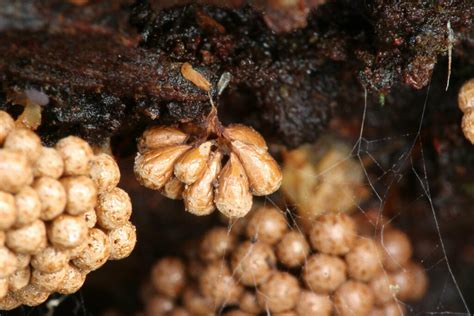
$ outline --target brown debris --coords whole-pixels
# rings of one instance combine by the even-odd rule
[[[283,1],[279,0],[271,0],[267,2],[263,15],[263,18],[267,25],[274,31],[278,33],[283,33],[292,31],[296,29],[306,27],[307,23],[307,18],[311,7],[307,5],[304,0]]]
[[[192,65],[186,62],[182,64],[181,69],[181,73],[183,77],[190,81],[195,85],[201,89],[205,91],[209,91],[211,87],[211,83],[192,67]]]
[[[214,19],[207,15],[202,11],[197,11],[196,16],[197,22],[202,28],[207,29],[210,31],[216,31],[220,33],[225,33],[225,29],[223,25],[218,22]]]

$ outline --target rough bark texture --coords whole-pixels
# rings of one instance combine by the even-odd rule
[[[430,1],[391,3],[373,1],[363,5],[344,1],[332,1],[322,5],[318,3],[297,3],[305,12],[316,5],[304,25],[282,27],[291,33],[275,33],[268,25],[268,17],[262,16],[262,8],[272,7],[281,14],[282,6],[276,1],[253,3],[253,9],[242,2],[223,3],[239,8],[231,9],[197,5],[173,6],[167,9],[154,9],[146,2],[140,1],[130,10],[128,1],[114,3],[108,7],[101,2],[80,6],[49,1],[39,4],[24,1],[22,5],[5,4],[9,13],[0,16],[4,29],[19,28],[27,29],[22,33],[6,31],[2,34],[0,65],[3,85],[6,89],[31,86],[49,93],[53,101],[45,109],[45,129],[40,132],[52,139],[74,131],[92,141],[101,142],[104,138],[133,130],[142,123],[158,117],[165,122],[189,121],[203,117],[209,109],[206,95],[180,77],[179,62],[190,62],[214,83],[225,70],[234,76],[220,104],[222,115],[239,113],[239,120],[250,123],[278,141],[291,146],[314,140],[326,126],[335,106],[335,97],[359,88],[352,83],[347,85],[347,78],[358,77],[361,84],[371,91],[386,93],[395,84],[405,84],[419,89],[427,84],[438,55],[446,52],[449,45],[446,26],[449,21],[454,31],[462,31],[471,21],[473,5],[465,1],[452,1],[435,5]],[[141,48],[136,48],[137,38],[126,19],[131,10],[130,20],[142,34]],[[245,100],[245,107],[235,105],[235,100]]]

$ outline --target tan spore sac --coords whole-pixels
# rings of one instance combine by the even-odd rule
[[[277,163],[266,149],[244,143],[238,140],[236,141],[232,141],[232,150],[238,155],[247,174],[252,192],[255,196],[261,196],[268,195],[275,192],[280,187],[282,180],[282,173]]]
[[[428,279],[425,271],[421,265],[411,262],[410,261],[403,269],[392,275],[394,283],[397,289],[396,296],[399,299],[409,301],[415,301],[420,299],[426,292],[428,285]]]
[[[79,175],[87,175],[89,171],[89,163],[93,156],[93,152],[91,148],[87,142],[78,137],[73,136],[69,136],[62,139],[57,143],[55,147],[58,152],[63,159],[64,163],[64,174],[72,176]]]
[[[171,177],[171,179],[166,182],[162,189],[160,189],[161,194],[168,198],[176,200],[182,199],[183,192],[185,188],[185,185],[179,180],[175,177]]]
[[[206,265],[201,261],[197,259],[192,259],[188,265],[188,270],[190,278],[191,278],[195,280],[199,279],[201,275],[205,269]],[[213,263],[215,261],[213,261],[209,263]]]
[[[193,316],[187,310],[181,307],[177,307],[171,311],[166,315],[168,316]]]
[[[14,253],[7,248],[5,247],[0,247],[0,278],[2,279],[7,277],[17,269],[17,259]]]
[[[405,306],[400,303],[396,301],[392,301],[380,307],[375,307],[368,316],[402,316],[407,315]]]
[[[85,281],[86,277],[86,273],[81,272],[80,270],[72,265],[67,265],[65,268],[65,274],[63,279],[61,283],[57,287],[56,291],[61,294],[72,294],[76,292],[81,288]]]
[[[173,127],[161,126],[155,126],[146,130],[141,137],[138,142],[138,147],[140,154],[147,150],[163,147],[182,144],[188,139],[188,135],[178,129]]]
[[[132,206],[130,198],[128,194],[123,190],[117,187],[109,192],[99,195],[98,202],[96,209],[97,221],[100,226],[106,229],[113,229],[121,226],[127,223],[131,215],[132,211]]]
[[[87,235],[87,225],[84,218],[80,216],[75,216],[67,215],[63,214],[58,217],[49,225],[48,230],[48,236],[51,243],[55,246],[61,249],[68,249],[73,248],[81,244],[85,239]]]
[[[336,256],[327,255],[322,253],[318,253],[311,256],[307,261],[304,267],[302,276],[309,289],[320,294],[330,294],[346,281],[346,266],[343,260]]]
[[[213,305],[219,305],[225,302],[229,304],[234,304],[238,302],[243,290],[242,286],[234,279],[228,266],[224,262],[216,261],[206,266],[206,267],[200,276],[199,282],[199,286],[202,293],[204,295],[212,300]]]
[[[210,301],[201,295],[198,289],[189,287],[183,291],[183,304],[186,309],[187,310],[194,315],[214,315],[214,307]]]
[[[259,291],[257,294],[257,298],[260,306],[264,309],[276,313],[288,311],[292,309],[296,306],[301,290],[299,286],[298,281],[295,277],[288,273],[284,272],[276,272],[264,283],[259,287]]]
[[[18,269],[8,277],[8,287],[10,291],[15,292],[28,285],[30,281],[31,273],[30,267],[27,267],[22,269]]]
[[[256,146],[266,150],[268,148],[266,143],[263,137],[257,131],[252,128],[245,125],[239,124],[232,124],[225,128],[224,133],[226,137],[233,141],[239,141],[247,144]]]
[[[231,259],[231,266],[238,280],[243,284],[249,286],[256,286],[266,281],[274,271],[274,267],[276,266],[276,258],[272,249],[268,244],[261,242],[257,242],[253,243],[249,241],[244,241],[233,253]]]
[[[32,257],[31,262],[32,267],[37,270],[49,273],[55,272],[60,270],[66,266],[69,260],[69,256],[68,252],[58,249],[54,247],[48,246],[41,252]]]
[[[322,295],[309,291],[305,290],[300,293],[297,305],[295,309],[298,316],[328,316],[332,315],[333,305],[329,296],[327,295]]]
[[[21,305],[21,303],[17,298],[16,299],[12,293],[8,293],[6,296],[0,299],[0,310],[7,311],[12,310],[16,308]]]
[[[376,305],[380,306],[385,304],[392,300],[394,300],[397,293],[395,280],[393,275],[385,273],[381,273],[378,275],[369,282],[369,286],[370,286],[374,294],[374,300]]]
[[[429,286],[429,282],[428,277],[424,268],[421,264],[412,262],[407,265],[406,270],[411,274],[413,281],[414,286],[412,286],[411,290],[411,294],[409,298],[410,301],[418,301],[423,298]]]
[[[381,245],[383,266],[390,271],[395,271],[399,270],[408,262],[411,257],[413,250],[411,243],[408,237],[405,233],[400,230],[396,229],[387,230],[379,237]]]
[[[336,315],[341,316],[364,316],[369,314],[374,304],[374,298],[371,289],[364,283],[352,281],[348,281],[340,286],[335,293],[333,297],[334,309]]]
[[[120,227],[114,229],[108,232],[108,235],[110,243],[110,255],[109,260],[119,260],[128,257],[134,249],[137,239],[135,226],[130,223],[128,223]]]
[[[170,313],[175,307],[173,301],[169,298],[158,295],[155,295],[151,297],[146,301],[147,303],[144,315],[169,315],[169,311]]]
[[[0,111],[0,146],[4,141],[7,135],[14,129],[15,125],[15,123],[11,116],[6,112],[4,111]]]
[[[9,278],[3,278],[1,279],[0,280],[0,299],[4,297],[8,294],[9,288]]]
[[[16,219],[17,213],[15,202],[15,198],[11,194],[0,191],[0,229],[4,230],[7,229],[13,225]]]
[[[260,314],[263,310],[259,305],[257,300],[257,296],[253,293],[249,291],[245,291],[242,295],[240,299],[240,303],[239,307],[245,312],[253,314]]]
[[[15,201],[17,212],[15,223],[15,227],[20,227],[29,224],[33,222],[39,218],[41,213],[41,203],[38,195],[36,191],[30,187],[24,187],[20,192],[15,195]]]
[[[41,152],[41,141],[37,134],[32,131],[28,129],[22,128],[16,128],[9,133],[5,140],[4,144],[4,148],[19,152],[29,159],[31,163],[37,159]]]
[[[114,158],[108,154],[102,153],[92,158],[90,162],[90,166],[89,175],[92,180],[95,184],[99,193],[106,192],[111,190],[119,184],[120,178],[120,170]]]
[[[94,182],[89,177],[83,176],[77,176],[75,177],[65,177],[61,179],[61,183],[65,190],[67,195],[66,212],[72,215],[78,215],[83,213],[91,209],[96,205],[97,199],[97,190]]]
[[[108,260],[110,253],[110,242],[108,236],[102,231],[99,229],[93,228],[89,230],[89,240],[86,247],[82,253],[81,253],[72,261],[74,265],[80,269],[85,272],[93,271],[97,269],[103,265]]]
[[[35,162],[33,167],[34,177],[40,177],[44,176],[53,178],[57,179],[63,174],[64,168],[64,163],[62,158],[56,150],[52,148],[43,147],[38,158]]]
[[[458,105],[460,109],[464,114],[462,118],[461,127],[464,134],[466,138],[474,145],[474,79],[470,79],[470,80],[464,83],[460,90],[458,94]]]
[[[30,283],[30,284],[24,287],[15,293],[14,297],[22,304],[33,307],[38,305],[46,301],[50,294],[50,292],[44,290]]]
[[[95,210],[93,209],[87,211],[80,215],[84,218],[84,219],[88,228],[94,228],[97,222],[97,215]]]
[[[348,273],[352,278],[359,281],[366,282],[372,279],[378,274],[382,272],[382,258],[381,254],[382,252],[378,244],[374,240],[366,238],[358,238],[350,252],[345,257]]]
[[[214,211],[215,208],[214,203],[214,183],[221,169],[221,164],[222,154],[219,152],[214,152],[209,158],[209,162],[207,163],[207,167],[201,177],[194,183],[186,187],[183,193],[183,197],[186,210],[191,213],[197,215],[207,215]]]
[[[31,279],[30,283],[40,289],[49,292],[54,292],[59,286],[63,281],[66,275],[66,270],[67,269],[63,268],[59,270],[51,273],[44,272],[37,270],[33,270],[31,274]]]
[[[70,260],[76,259],[79,255],[81,255],[88,246],[89,238],[89,236],[87,236],[80,244],[72,248],[67,249],[67,251],[69,255]]]
[[[176,177],[182,182],[189,185],[195,182],[201,175],[204,171],[206,167],[210,152],[213,142],[208,141],[195,148],[191,149],[182,155],[176,162],[174,166],[174,173]]]
[[[458,98],[458,104],[459,108],[462,112],[466,114],[468,111],[474,109],[474,78],[473,78],[464,83],[460,90],[459,89]]]
[[[310,145],[305,145],[293,150],[282,152],[283,163],[282,174],[283,172],[282,191],[289,200],[296,208],[299,215],[298,222],[307,230],[311,229],[313,222],[322,214],[329,212],[339,213],[344,212],[350,212],[366,198],[366,187],[363,182],[365,177],[359,161],[355,159],[347,159],[350,155],[352,149],[342,142],[331,137],[322,137],[317,143]]]
[[[462,130],[467,140],[469,140],[473,145],[474,143],[474,108],[469,108],[463,116],[462,120],[461,125]]]
[[[18,152],[10,150],[4,149],[0,149],[0,179],[3,179],[0,183],[0,190],[12,193],[16,193],[26,186],[30,184],[33,180],[33,176],[32,169],[29,162],[26,157],[22,154]]]
[[[290,231],[284,235],[281,241],[277,244],[276,249],[276,253],[279,260],[282,263],[286,266],[292,268],[297,267],[304,263],[308,256],[310,251],[310,247],[304,235],[298,232]]]
[[[40,220],[37,220],[30,224],[17,229],[11,229],[7,232],[6,245],[12,250],[18,253],[32,254],[36,254],[40,252],[45,248],[47,244],[46,229],[44,222]]]
[[[257,209],[252,213],[247,226],[246,232],[248,237],[257,240],[265,242],[271,245],[273,245],[280,240],[288,229],[288,225],[285,217],[279,209],[269,206],[264,206]]]
[[[232,251],[235,246],[236,242],[235,235],[230,234],[226,228],[222,227],[216,227],[207,232],[202,239],[200,243],[199,252],[201,258],[205,261],[210,262],[224,258],[228,254]]]
[[[314,223],[309,235],[311,243],[314,249],[324,253],[336,255],[342,255],[349,252],[355,241],[357,232],[354,220],[346,214],[327,213],[320,216]]]
[[[228,217],[243,217],[249,212],[252,206],[253,199],[249,187],[249,182],[242,164],[234,153],[231,153],[229,159],[218,177],[218,184],[215,192],[215,196],[214,200],[217,208],[221,212]]]
[[[30,263],[31,259],[31,256],[27,254],[19,253],[18,252],[16,256],[18,264],[18,269],[22,269],[27,267]]]
[[[40,218],[46,221],[52,220],[63,212],[66,206],[67,200],[67,195],[65,190],[62,184],[57,180],[52,178],[46,177],[42,177],[36,179],[32,186],[37,192],[41,202],[42,208]]]
[[[151,280],[154,288],[158,293],[167,297],[175,298],[180,294],[184,287],[186,283],[186,272],[184,263],[180,259],[173,257],[165,257],[159,261],[153,266],[151,276]]]
[[[151,189],[161,189],[171,177],[173,173],[174,165],[177,159],[188,150],[192,147],[188,145],[178,145],[174,146],[169,146],[156,149],[150,150],[142,154],[138,154],[135,160],[135,166],[134,170],[138,180],[143,185]]]

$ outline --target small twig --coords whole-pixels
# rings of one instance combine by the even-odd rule
[[[223,130],[221,122],[219,121],[217,107],[214,102],[211,95],[210,91],[208,91],[208,95],[211,106],[211,110],[209,114],[206,119],[207,129],[207,134],[213,133],[218,135],[218,136],[222,135],[222,130]]]
[[[448,20],[447,24],[448,40],[448,74],[446,87],[446,91],[448,90],[449,86],[451,73],[452,57],[452,51],[454,40],[454,33],[451,27],[451,24],[449,20]]]

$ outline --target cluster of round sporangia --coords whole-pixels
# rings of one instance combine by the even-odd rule
[[[189,128],[185,131],[174,127],[156,126],[145,131],[139,142],[139,150],[135,162],[135,173],[140,183],[148,188],[159,190],[168,198],[184,200],[185,209],[189,212],[196,215],[207,215],[217,209],[228,217],[243,217],[250,211],[253,201],[252,195],[263,196],[275,192],[280,186],[282,179],[281,171],[277,163],[268,152],[266,143],[262,136],[252,128],[242,125],[232,125],[225,128],[214,122],[211,133],[209,129]],[[207,119],[212,122],[216,121]]]
[[[45,301],[51,293],[71,294],[77,291],[83,284],[87,274],[103,265],[108,259],[115,260],[128,256],[134,247],[136,240],[135,227],[130,223],[131,203],[127,193],[116,187],[120,178],[120,171],[115,161],[111,156],[104,154],[95,155],[87,142],[77,137],[72,136],[61,139],[54,148],[44,147],[36,133],[28,129],[17,127],[7,112],[0,112],[0,310],[10,310],[21,305],[35,306]]]
[[[323,213],[328,212],[340,213],[353,211],[368,195],[364,182],[365,178],[360,162],[350,157],[352,149],[342,141],[332,136],[323,136],[314,144],[307,144],[283,153],[283,174],[282,191],[287,199],[295,206],[299,222],[304,228],[310,228],[314,219]]]
[[[474,79],[470,79],[470,80],[463,84],[458,94],[458,105],[461,111],[464,113],[461,124],[462,130],[466,138],[474,145]]]
[[[416,301],[423,296],[427,287],[427,278],[422,266],[410,260],[412,251],[411,244],[407,236],[399,230],[385,225],[384,234],[375,239],[365,235],[367,225],[345,214],[327,213],[315,220],[312,229],[306,234],[295,228],[290,228],[284,215],[277,209],[270,207],[261,207],[251,213],[247,222],[230,230],[226,227],[217,227],[208,231],[198,243],[186,254],[190,257],[183,260],[175,257],[167,257],[160,260],[153,266],[149,282],[143,287],[144,315],[214,315],[223,311],[229,316],[262,315],[297,315],[301,316],[324,315],[404,315],[405,307],[400,301]],[[358,234],[358,226],[364,231]]]

